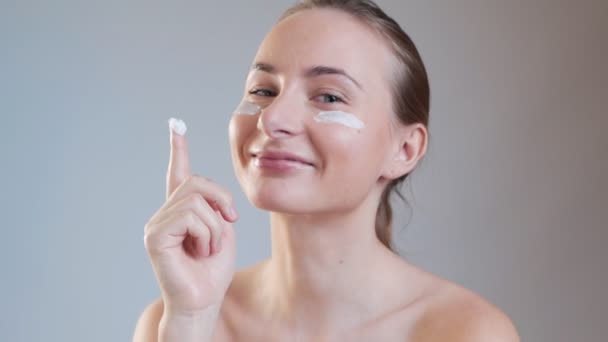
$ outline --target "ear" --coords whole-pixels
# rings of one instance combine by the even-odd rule
[[[395,128],[393,136],[394,144],[386,164],[385,169],[382,174],[382,177],[390,180],[398,178],[409,173],[414,169],[418,162],[426,153],[428,141],[428,129],[421,123],[415,123],[406,126],[402,124]]]

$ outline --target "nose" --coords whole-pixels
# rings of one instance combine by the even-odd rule
[[[298,104],[296,96],[290,96],[284,92],[277,95],[272,102],[263,108],[258,118],[257,128],[266,134],[268,137],[276,139],[287,138],[300,134],[303,130],[304,125],[302,113],[303,109],[301,104]]]

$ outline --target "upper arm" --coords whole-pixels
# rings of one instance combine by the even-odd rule
[[[489,310],[482,316],[472,317],[468,323],[459,335],[459,339],[455,340],[459,342],[520,342],[520,339],[516,330],[516,329],[510,319],[503,313],[495,309],[493,310]]]
[[[140,316],[136,325],[133,337],[133,342],[158,342],[158,326],[163,314],[164,307],[162,299],[157,299],[146,307]]]
[[[496,307],[490,303],[477,296],[469,294],[455,296],[440,303],[427,312],[417,323],[410,340],[417,342],[449,341],[454,342],[521,342],[516,329],[509,317]]]

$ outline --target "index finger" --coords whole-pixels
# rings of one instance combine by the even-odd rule
[[[188,178],[191,174],[187,143],[184,135],[187,129],[186,125],[182,120],[174,118],[169,118],[170,138],[170,158],[167,172],[166,183],[166,198],[168,198],[182,182]]]

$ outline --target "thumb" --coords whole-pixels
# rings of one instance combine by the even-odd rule
[[[170,156],[166,180],[166,197],[168,198],[182,182],[191,175],[187,143],[184,135],[187,128],[185,124],[182,120],[174,118],[169,118],[170,138]]]

